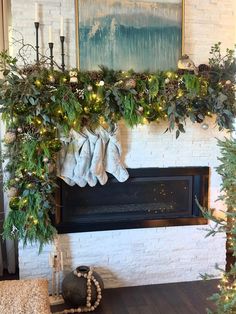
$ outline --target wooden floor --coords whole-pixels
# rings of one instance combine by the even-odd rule
[[[206,298],[210,296],[217,290],[217,280],[211,280],[206,282],[202,281],[181,283],[154,285],[136,287],[112,289],[108,289],[103,292],[103,298],[100,307],[93,313],[96,314],[201,314],[206,313],[206,307],[213,309],[212,304]],[[61,306],[51,308],[53,313],[66,308]]]

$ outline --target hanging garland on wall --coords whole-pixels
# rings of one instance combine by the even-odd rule
[[[234,93],[236,65],[232,50],[227,50],[226,55],[222,57],[219,43],[212,47],[210,54],[209,65],[200,65],[197,73],[182,70],[151,73],[140,73],[109,70],[102,66],[100,71],[88,72],[80,72],[76,70],[65,72],[57,71],[45,66],[44,62],[22,67],[17,65],[17,60],[4,53],[0,54],[0,64],[4,77],[0,82],[0,111],[7,128],[4,140],[6,147],[4,159],[7,160],[6,170],[10,176],[5,185],[9,194],[9,212],[4,224],[4,237],[21,239],[25,242],[39,242],[40,246],[52,240],[56,232],[51,223],[50,214],[53,214],[55,207],[54,193],[56,188],[56,157],[61,148],[59,133],[67,134],[71,128],[79,131],[84,125],[93,128],[98,125],[109,126],[122,119],[131,127],[139,124],[163,120],[168,123],[167,132],[176,129],[176,137],[185,131],[185,121],[188,117],[193,122],[202,123],[205,117],[214,115],[218,128],[231,130],[236,110]]]

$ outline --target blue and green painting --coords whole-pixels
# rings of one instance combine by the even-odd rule
[[[79,0],[79,42],[80,68],[83,70],[97,70],[100,64],[116,70],[125,70],[132,69],[136,71],[152,71],[176,68],[177,61],[181,54],[182,38],[182,0],[123,0],[119,1],[115,0]]]

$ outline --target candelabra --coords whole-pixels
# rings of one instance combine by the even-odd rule
[[[60,36],[61,46],[61,62],[62,60],[61,67],[61,68],[64,73],[65,69],[64,57],[65,55],[64,50],[64,46],[65,36]]]
[[[36,44],[35,49],[36,47],[36,61],[38,64],[39,60],[39,45],[38,40],[39,26],[39,22],[34,22],[36,33]]]
[[[49,44],[50,54],[50,63],[51,71],[53,68],[53,57],[54,59],[53,54],[53,43],[51,42],[47,43]]]

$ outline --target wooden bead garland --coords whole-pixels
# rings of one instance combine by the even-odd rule
[[[89,268],[89,270],[87,273],[81,272],[77,270],[74,271],[74,275],[79,277],[83,277],[87,279],[87,291],[86,306],[75,308],[77,309],[67,309],[62,312],[63,313],[65,314],[74,313],[91,312],[95,310],[99,305],[102,298],[101,292],[101,288],[99,283],[95,278],[93,275],[93,270],[90,266]],[[91,305],[92,291],[92,287],[91,289],[92,283],[95,285],[97,293],[97,298],[93,305],[92,303]]]

